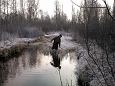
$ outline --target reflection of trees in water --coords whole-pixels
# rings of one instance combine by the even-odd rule
[[[28,67],[32,67],[36,65],[37,57],[37,48],[36,47],[32,47],[30,48],[26,51],[20,56],[16,58],[14,58],[4,63],[0,62],[0,86],[3,86],[3,82],[4,84],[8,79],[9,78],[14,78],[18,72],[19,74],[20,70],[21,72],[23,68],[24,69]]]
[[[5,79],[7,79],[8,73],[8,69],[7,71],[8,64],[6,64],[0,63],[0,86],[2,86],[2,84],[3,84]]]
[[[33,67],[37,65],[38,66],[40,66],[42,57],[42,54],[49,55],[49,50],[48,46],[47,48],[44,46],[36,47],[38,46],[31,46],[24,52],[23,52],[21,56],[14,58],[13,58],[5,63],[1,63],[0,61],[0,86],[3,86],[3,83],[5,83],[7,79],[12,78],[14,78],[16,75],[17,74],[28,68],[31,67]],[[59,60],[62,60],[63,56],[64,57],[66,53],[67,55],[66,49],[63,53],[63,51],[60,51],[58,55],[59,55],[59,58],[62,58]]]
[[[12,78],[16,75],[17,69],[19,65],[18,63],[18,59],[15,58],[5,63],[0,63],[0,86],[2,86],[5,81],[5,79],[6,81],[8,77],[11,78]]]
[[[39,49],[39,52],[44,54],[45,55],[49,55],[50,51],[50,47],[45,44],[39,44],[38,51]]]
[[[29,55],[30,55],[29,58],[29,65],[32,67],[36,65],[37,59],[37,47],[32,47],[28,49]]]
[[[21,62],[22,60],[22,67],[25,69],[27,66],[26,62],[27,64],[26,60],[27,62],[25,55],[20,56],[22,57]],[[26,52],[25,51],[25,53],[26,53]]]
[[[75,50],[68,49],[66,50],[59,50],[58,52],[58,56],[59,56],[61,61],[65,58],[70,58],[70,61],[74,59],[72,58],[76,59],[75,56]]]

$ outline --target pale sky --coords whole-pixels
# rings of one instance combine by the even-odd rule
[[[54,6],[55,0],[40,0],[40,9],[44,11],[42,12],[46,12],[51,16],[53,16],[55,8],[55,4]],[[63,8],[64,14],[65,12],[67,16],[70,20],[71,18],[72,5],[71,0],[59,0],[61,6],[61,4],[63,4]],[[112,6],[113,5],[113,1],[115,0],[106,0],[109,6]],[[73,0],[76,4],[80,5],[82,0]],[[104,5],[103,1],[101,0],[96,0],[103,5]],[[80,9],[78,7],[74,5],[75,8],[78,9]]]

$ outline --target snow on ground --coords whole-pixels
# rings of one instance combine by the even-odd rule
[[[16,38],[12,40],[10,40],[0,41],[0,49],[10,48],[11,47],[18,44],[31,42],[32,41],[36,39],[30,38]]]
[[[67,49],[71,49],[76,48],[76,43],[72,41],[72,37],[67,35],[69,35],[69,33],[64,33],[62,34],[61,43],[61,49],[65,49],[63,50]],[[60,35],[60,32],[55,32],[57,33],[51,32],[53,33],[46,34],[45,37],[51,37],[51,39],[55,37]]]
[[[71,49],[76,48],[76,43],[70,40],[72,40],[72,37],[68,36],[63,36],[61,39],[61,48],[64,49]]]

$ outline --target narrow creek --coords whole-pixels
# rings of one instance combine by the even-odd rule
[[[1,68],[0,71],[0,86],[61,86],[60,78],[61,76],[61,79],[63,86],[76,86],[77,81],[75,71],[76,73],[76,69],[77,63],[76,58],[75,51],[71,52],[68,52],[62,55],[62,57],[60,57],[60,64],[61,66],[60,73],[59,75],[59,70],[51,65],[50,62],[52,62],[52,57],[50,53],[51,52],[47,52],[47,54],[39,51],[39,47],[38,49],[35,45],[29,47],[18,57],[12,59],[5,63],[0,63]]]

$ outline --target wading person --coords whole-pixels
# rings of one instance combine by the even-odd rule
[[[53,42],[52,51],[53,49],[58,50],[58,47],[60,47],[61,41],[62,34],[61,36],[61,34],[58,36],[53,38],[51,41],[53,41]]]
[[[51,41],[53,41],[52,52],[51,53],[53,61],[51,62],[50,62],[52,66],[57,67],[60,69],[61,69],[60,62],[60,58],[58,56],[58,52],[57,51],[61,44],[61,39],[62,35],[61,34],[58,36],[53,38]]]

